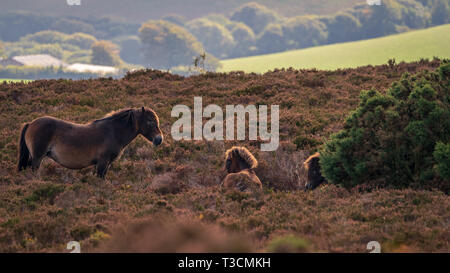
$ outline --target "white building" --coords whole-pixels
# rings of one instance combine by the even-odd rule
[[[76,63],[66,67],[66,70],[82,73],[86,72],[90,73],[105,74],[117,74],[119,70],[117,68],[110,66],[106,66],[96,65],[86,64]]]
[[[60,60],[50,55],[44,54],[40,54],[36,55],[32,55],[16,56],[11,58],[11,60],[18,63],[19,65],[24,66],[30,66],[47,67],[51,66],[56,67],[60,67],[60,66],[64,67],[68,65],[67,64]]]

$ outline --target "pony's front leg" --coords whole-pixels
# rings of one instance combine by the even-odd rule
[[[110,163],[106,161],[101,161],[97,163],[96,168],[96,173],[99,178],[105,179],[106,173],[109,167]]]
[[[39,168],[43,160],[44,156],[39,156],[41,157],[33,157],[31,163],[32,167],[32,171],[36,173]]]

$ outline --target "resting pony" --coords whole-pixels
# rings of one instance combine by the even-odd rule
[[[257,167],[258,163],[254,156],[244,147],[233,147],[226,151],[226,159],[225,168],[228,174],[223,180],[222,185],[226,188],[234,188],[243,191],[254,189],[262,189],[262,183],[256,175],[254,169]]]
[[[316,188],[318,186],[323,183],[327,183],[325,179],[321,174],[319,162],[320,158],[320,154],[319,153],[315,153],[306,159],[303,165],[307,173],[307,180],[305,184],[305,190],[311,189],[312,190]]]
[[[38,118],[24,125],[20,136],[18,170],[26,169],[30,165],[34,172],[38,169],[44,157],[49,157],[64,167],[72,169],[81,169],[95,164],[94,174],[104,179],[109,166],[119,155],[124,148],[140,134],[157,146],[162,143],[163,136],[159,126],[159,118],[153,110],[142,107],[141,109],[130,109],[120,110],[107,115],[103,118],[84,124],[77,124],[46,116]]]

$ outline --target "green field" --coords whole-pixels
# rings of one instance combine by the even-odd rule
[[[32,80],[22,79],[1,79],[0,77],[0,83],[5,82],[5,81],[9,83],[10,82],[19,82],[24,81],[26,83],[31,81]]]
[[[329,45],[272,54],[225,60],[221,61],[222,67],[219,71],[224,72],[241,70],[247,72],[251,72],[262,73],[275,68],[287,68],[292,67],[297,69],[306,68],[314,68],[327,70],[331,70],[339,68],[351,68],[366,65],[377,65],[386,63],[390,59],[395,58],[397,62],[406,61],[406,62],[418,60],[422,58],[432,58],[435,56],[441,58],[450,58],[450,24],[441,26],[378,38],[360,41]]]

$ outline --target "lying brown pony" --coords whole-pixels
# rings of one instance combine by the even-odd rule
[[[30,165],[34,171],[38,169],[44,157],[48,156],[63,166],[72,169],[80,169],[93,165],[97,166],[95,171],[98,177],[104,178],[109,166],[126,146],[140,134],[152,142],[156,146],[160,145],[163,139],[162,133],[159,127],[159,118],[153,110],[142,107],[142,109],[127,109],[114,112],[102,118],[86,124],[77,124],[50,117],[42,117],[24,125],[20,136],[18,170],[26,169]]]
[[[254,156],[244,147],[233,147],[226,151],[226,163],[225,167],[228,173],[228,175],[223,179],[222,185],[227,188],[234,188],[243,191],[254,189],[262,189],[262,183],[256,175],[254,171],[258,164],[258,163]]]
[[[318,186],[323,183],[327,183],[325,179],[321,174],[319,162],[320,158],[320,154],[319,153],[315,153],[306,159],[303,165],[307,173],[307,180],[305,184],[305,190],[311,189],[312,190],[316,188]]]

